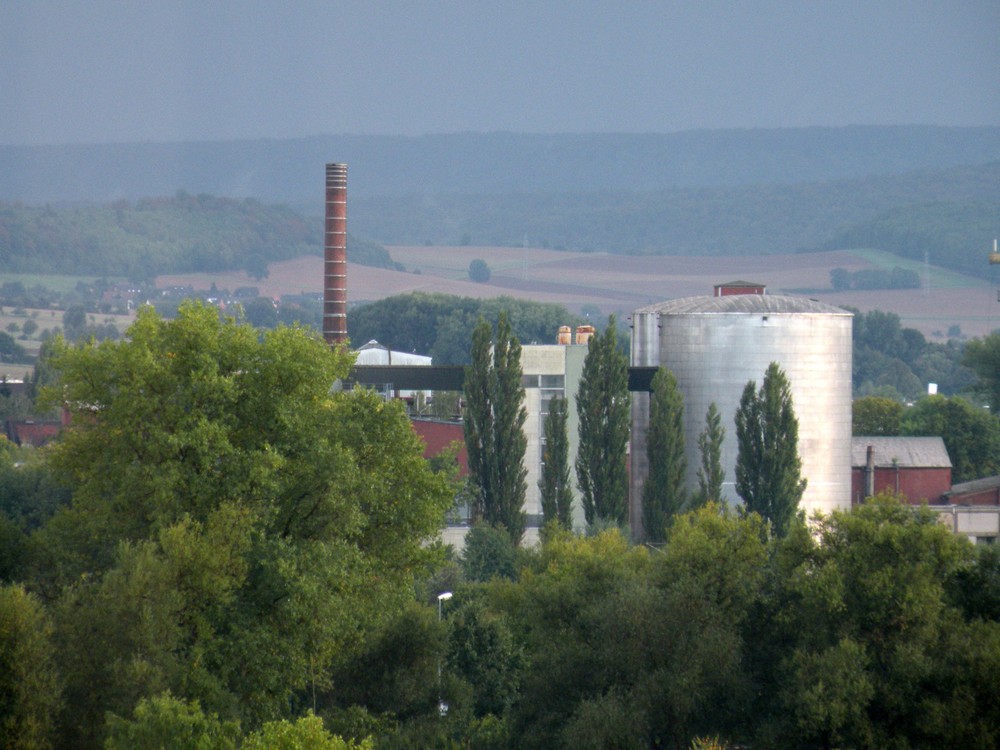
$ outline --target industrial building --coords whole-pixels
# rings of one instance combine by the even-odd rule
[[[574,338],[568,326],[560,328],[558,343],[549,345],[523,345],[521,353],[522,381],[525,392],[524,404],[527,414],[524,430],[527,440],[525,461],[527,488],[524,510],[528,515],[528,538],[535,537],[538,527],[544,524],[541,507],[541,494],[538,485],[543,467],[544,425],[549,412],[548,406],[554,396],[567,399],[567,430],[572,491],[574,496],[573,527],[582,530],[585,526],[582,507],[575,481],[575,463],[578,446],[578,418],[576,408],[576,398],[591,335],[595,332],[593,326],[579,326]]]
[[[767,294],[764,285],[736,282],[716,287],[712,296],[682,298],[638,308],[632,315],[631,366],[663,366],[675,373],[684,401],[684,426],[688,490],[696,490],[700,455],[697,442],[710,404],[715,403],[726,431],[722,454],[724,499],[730,503],[740,502],[734,488],[737,447],[734,419],[744,387],[751,379],[759,387],[769,363],[777,362],[790,381],[794,409],[799,423],[799,449],[803,475],[808,481],[800,506],[808,515],[815,511],[826,513],[851,507],[852,313],[807,298]],[[649,393],[637,392],[632,397],[630,516],[633,533],[641,537],[641,490],[648,472],[645,437],[649,418]]]

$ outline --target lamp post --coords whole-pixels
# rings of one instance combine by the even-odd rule
[[[443,700],[441,692],[442,666],[441,660],[439,657],[438,666],[438,675],[439,713],[442,717],[447,716],[448,706]],[[438,603],[438,608],[439,622],[443,622],[443,602],[452,599],[453,593],[449,591],[440,593],[437,597]]]

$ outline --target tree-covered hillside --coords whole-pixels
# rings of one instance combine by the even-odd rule
[[[1000,200],[990,202],[957,202],[908,205],[886,211],[872,219],[843,228],[825,245],[824,249],[851,247],[876,248],[919,261],[926,259],[937,265],[981,277],[987,270],[986,255],[992,248],[991,240],[1000,234]]]
[[[67,207],[30,207],[17,204],[0,204],[0,271],[25,273],[95,274],[145,279],[159,273],[209,271],[259,267],[263,263],[323,252],[320,222],[306,219],[285,206],[266,205],[254,199],[237,200],[201,194],[196,196],[181,191],[172,197],[143,199],[134,203],[119,201],[105,206],[90,205]],[[393,263],[382,246],[349,239],[352,262],[389,267]]]
[[[465,236],[474,244],[520,246],[526,237],[530,245],[629,254],[717,256],[797,252],[803,249],[845,247],[855,240],[850,229],[889,214],[905,224],[906,230],[921,233],[931,229],[947,234],[951,242],[981,249],[997,229],[995,218],[1000,201],[1000,161],[986,165],[920,172],[903,175],[806,184],[669,190],[653,192],[537,193],[438,196],[434,201],[421,196],[387,199],[356,199],[352,204],[352,223],[367,235],[389,244],[456,244]],[[956,269],[952,257],[932,251],[936,263]],[[896,251],[897,242],[864,246]],[[927,205],[949,206],[949,211],[924,212]]]
[[[334,160],[349,164],[349,187],[352,197],[419,195],[649,191],[684,188],[817,182],[983,163],[1000,159],[1000,127],[855,126],[836,128],[704,130],[669,133],[543,134],[505,133],[464,133],[412,137],[331,135],[297,139],[183,143],[150,143],[17,147],[0,145],[0,199],[37,203],[53,201],[103,201],[173,193],[176,189],[285,203],[318,215],[322,210],[323,165]]]

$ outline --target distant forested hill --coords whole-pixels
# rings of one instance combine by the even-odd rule
[[[272,261],[322,253],[320,221],[305,219],[286,207],[267,205],[252,199],[238,200],[180,192],[172,197],[140,200],[134,203],[122,200],[109,205],[95,205],[30,207],[14,204],[0,204],[0,271],[28,273],[58,273],[121,276],[143,279],[160,273],[244,269]],[[381,246],[348,238],[352,261],[384,267],[393,265],[386,251]]]
[[[414,137],[370,136],[327,136],[299,139],[157,144],[153,143],[24,147],[0,146],[0,200],[34,204],[67,201],[101,202],[173,194],[176,190],[284,203],[310,214],[322,213],[323,167],[327,161],[348,162],[351,197],[455,194],[572,193],[641,192],[688,188],[820,182],[1000,161],[1000,127],[959,128],[922,126],[858,127],[695,131],[661,134],[461,134]]]
[[[520,194],[477,196],[449,195],[430,199],[420,196],[390,199],[362,198],[352,201],[351,218],[355,230],[389,244],[454,244],[465,238],[470,244],[518,246],[527,238],[530,245],[627,254],[706,255],[745,255],[796,252],[805,249],[845,247],[875,247],[921,258],[928,242],[937,263],[959,269],[958,256],[945,256],[937,242],[946,238],[949,246],[983,250],[999,230],[997,214],[1000,203],[1000,161],[981,166],[919,171],[908,174],[801,184],[627,192]],[[900,237],[908,231],[927,240],[916,250]]]
[[[706,131],[667,134],[541,135],[498,133],[415,137],[333,136],[290,140],[82,146],[0,147],[0,201],[9,201],[0,220],[0,270],[38,270],[37,265],[91,273],[95,267],[181,271],[239,267],[250,254],[276,260],[301,252],[319,252],[325,162],[344,161],[350,166],[348,224],[352,235],[387,244],[529,245],[627,254],[748,255],[855,246],[874,247],[921,259],[926,252],[943,267],[982,272],[977,255],[1000,233],[1000,127],[957,128],[905,126]],[[372,265],[392,264],[382,248],[357,244],[351,259]],[[113,210],[76,207],[81,202],[119,201]],[[279,202],[297,209],[267,207],[264,202]],[[175,194],[184,200],[142,197]]]

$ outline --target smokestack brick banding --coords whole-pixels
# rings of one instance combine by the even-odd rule
[[[326,199],[325,204],[323,336],[329,346],[347,343],[346,305],[347,301],[346,217],[347,211],[347,165],[342,163],[328,163],[326,167]]]

